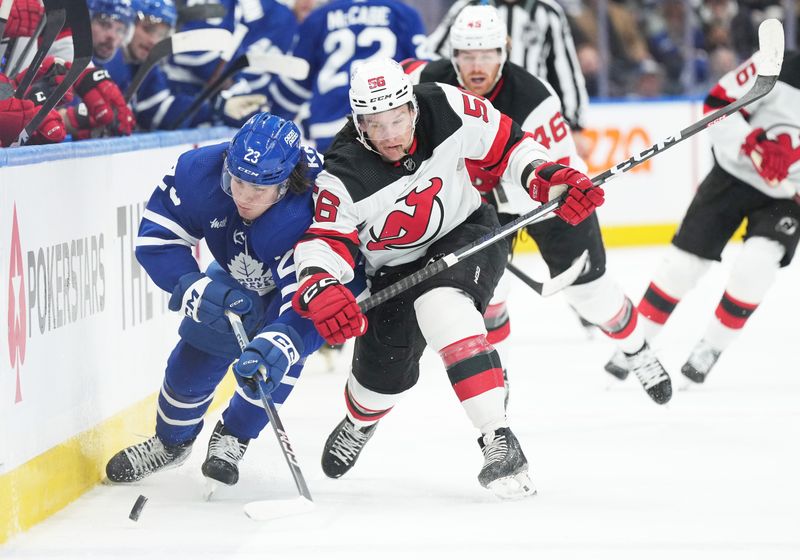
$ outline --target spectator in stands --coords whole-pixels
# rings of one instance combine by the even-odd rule
[[[639,24],[632,12],[618,2],[607,3],[608,45],[610,58],[608,71],[609,83],[609,95],[614,96],[624,95],[633,90],[639,75],[639,69],[643,62],[651,58],[646,42],[639,31]],[[597,74],[602,63],[598,49],[598,41],[599,31],[596,0],[584,0],[582,10],[572,18],[573,28],[582,69],[593,89],[589,90],[592,95],[597,95]]]

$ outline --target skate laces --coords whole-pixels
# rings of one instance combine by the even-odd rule
[[[241,444],[236,436],[228,435],[224,435],[215,431],[212,435],[209,444],[209,455],[227,460],[232,463],[237,464],[242,458],[247,447],[247,444]]]
[[[347,464],[354,459],[369,438],[369,434],[362,431],[349,422],[345,422],[345,424],[333,443],[330,453],[342,461]]]
[[[484,435],[483,438],[484,445],[482,450],[485,457],[485,466],[496,462],[501,462],[506,456],[508,452],[508,443],[505,434],[499,434],[496,432],[491,432]]]
[[[688,361],[693,368],[699,372],[708,372],[718,359],[721,353],[704,341],[700,341],[693,350]]]
[[[132,468],[136,473],[149,473],[163,466],[172,460],[172,456],[167,450],[161,441],[156,435],[149,439],[125,450],[125,454],[129,460]]]
[[[658,360],[647,348],[629,358],[631,364],[631,368],[646,390],[649,389],[668,379],[666,372]]]

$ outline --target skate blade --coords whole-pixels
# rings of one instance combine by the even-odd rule
[[[527,472],[522,472],[515,475],[498,479],[488,484],[487,488],[495,494],[499,498],[505,500],[516,500],[537,494],[537,492],[530,479]]]
[[[203,492],[203,498],[206,502],[210,501],[219,486],[218,482],[210,478],[206,478],[205,482],[205,486]]]
[[[266,521],[301,514],[309,513],[315,509],[315,504],[311,501],[302,496],[290,499],[266,500],[255,501],[245,504],[244,509],[246,515],[250,518],[256,521]]]

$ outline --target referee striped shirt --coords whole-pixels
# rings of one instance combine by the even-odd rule
[[[585,82],[579,66],[572,36],[564,10],[555,0],[499,0],[494,2],[501,16],[506,22],[511,44],[509,59],[550,84],[561,99],[564,117],[573,129],[579,130],[584,128],[584,115],[588,100]],[[456,0],[439,25],[428,38],[428,47],[442,57],[450,58],[449,30],[460,12],[465,6],[480,4],[482,0]]]

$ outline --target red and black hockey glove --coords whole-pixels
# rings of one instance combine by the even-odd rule
[[[62,82],[71,64],[60,58],[52,56],[47,56],[38,70],[29,90],[26,95],[26,98],[32,98],[32,92],[37,91],[42,93],[47,97]],[[73,95],[72,88],[69,88],[58,105],[65,105],[71,102]],[[15,76],[14,80],[18,87],[23,80],[30,68],[26,68]]]
[[[9,16],[4,35],[9,38],[31,37],[36,29],[44,13],[44,9],[41,3],[37,0],[14,0]]]
[[[39,108],[34,102],[28,99],[21,100],[14,98],[10,98],[0,101],[0,147],[7,146],[14,142],[26,124],[31,121],[38,112]],[[57,143],[64,140],[66,133],[66,128],[60,115],[54,110],[49,112],[47,116],[31,137],[29,144]]]
[[[312,275],[305,280],[292,299],[293,308],[300,316],[310,319],[318,331],[329,344],[343,344],[347,339],[363,335],[367,328],[367,318],[361,311],[352,293],[329,273],[321,272]]]
[[[135,119],[131,110],[125,102],[124,97],[118,86],[111,79],[106,69],[94,67],[84,71],[75,84],[74,89],[86,106],[88,115],[96,126],[105,127],[113,136],[130,135],[135,127]]]
[[[760,176],[770,183],[775,184],[780,182],[787,177],[789,168],[800,156],[800,148],[794,149],[789,135],[781,134],[775,140],[768,138],[763,128],[756,128],[746,137],[741,149],[751,160]]]
[[[564,202],[554,213],[570,225],[576,225],[588,217],[599,206],[604,203],[604,190],[599,187],[593,187],[590,179],[584,174],[574,169],[552,162],[545,162],[536,167],[528,180],[528,187],[531,198],[539,202],[547,202],[567,192],[567,197]]]

